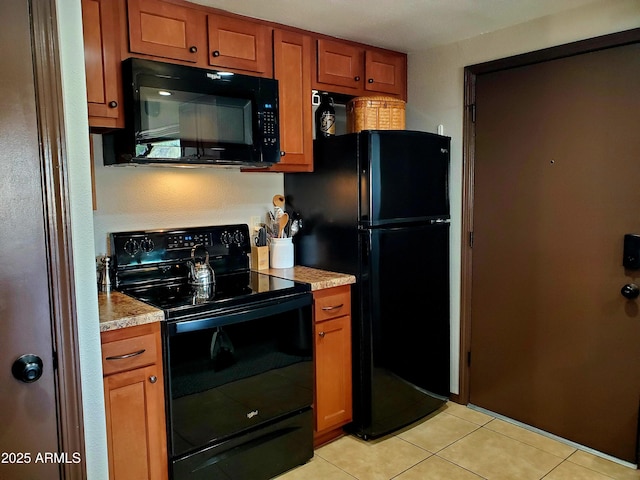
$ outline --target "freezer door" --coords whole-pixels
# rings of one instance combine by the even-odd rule
[[[372,226],[396,223],[406,223],[438,218],[449,218],[449,198],[448,191],[450,138],[424,132],[404,131],[370,131],[361,133],[359,149],[361,178],[360,223],[365,226]]]
[[[444,396],[449,394],[449,224],[440,224],[401,228],[371,229],[370,234],[370,246],[368,264],[367,287],[368,317],[364,322],[370,322],[373,369],[384,369],[425,390]]]

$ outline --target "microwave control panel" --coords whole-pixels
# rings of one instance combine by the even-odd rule
[[[265,146],[274,145],[277,143],[278,129],[277,115],[274,109],[270,108],[268,104],[263,111],[262,117],[263,127],[263,142]]]

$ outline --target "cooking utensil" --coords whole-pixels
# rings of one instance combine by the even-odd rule
[[[289,221],[289,216],[287,213],[283,213],[281,217],[279,219],[279,226],[278,237],[280,238],[284,238],[284,231]]]
[[[298,233],[299,229],[299,221],[300,220],[296,219],[291,222],[290,231],[290,236],[292,237]]]
[[[280,218],[284,212],[284,207],[285,199],[283,195],[275,195],[273,198],[274,212],[276,219]]]
[[[284,209],[285,198],[283,195],[279,194],[273,196],[273,203],[274,207],[278,207]]]

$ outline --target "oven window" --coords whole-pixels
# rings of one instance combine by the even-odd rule
[[[151,158],[177,158],[198,154],[198,150],[222,148],[229,146],[247,147],[253,144],[253,107],[251,99],[211,95],[152,87],[141,86],[139,90],[140,129],[136,134],[136,156]]]
[[[169,388],[170,392],[170,416],[173,455],[181,455],[213,442],[311,406],[313,394],[313,381],[310,307],[305,307],[254,320],[170,335],[168,339]]]

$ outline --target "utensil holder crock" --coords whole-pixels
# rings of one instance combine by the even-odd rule
[[[283,238],[272,238],[270,246],[270,268],[290,268],[294,266],[294,251],[291,237],[285,237]]]

